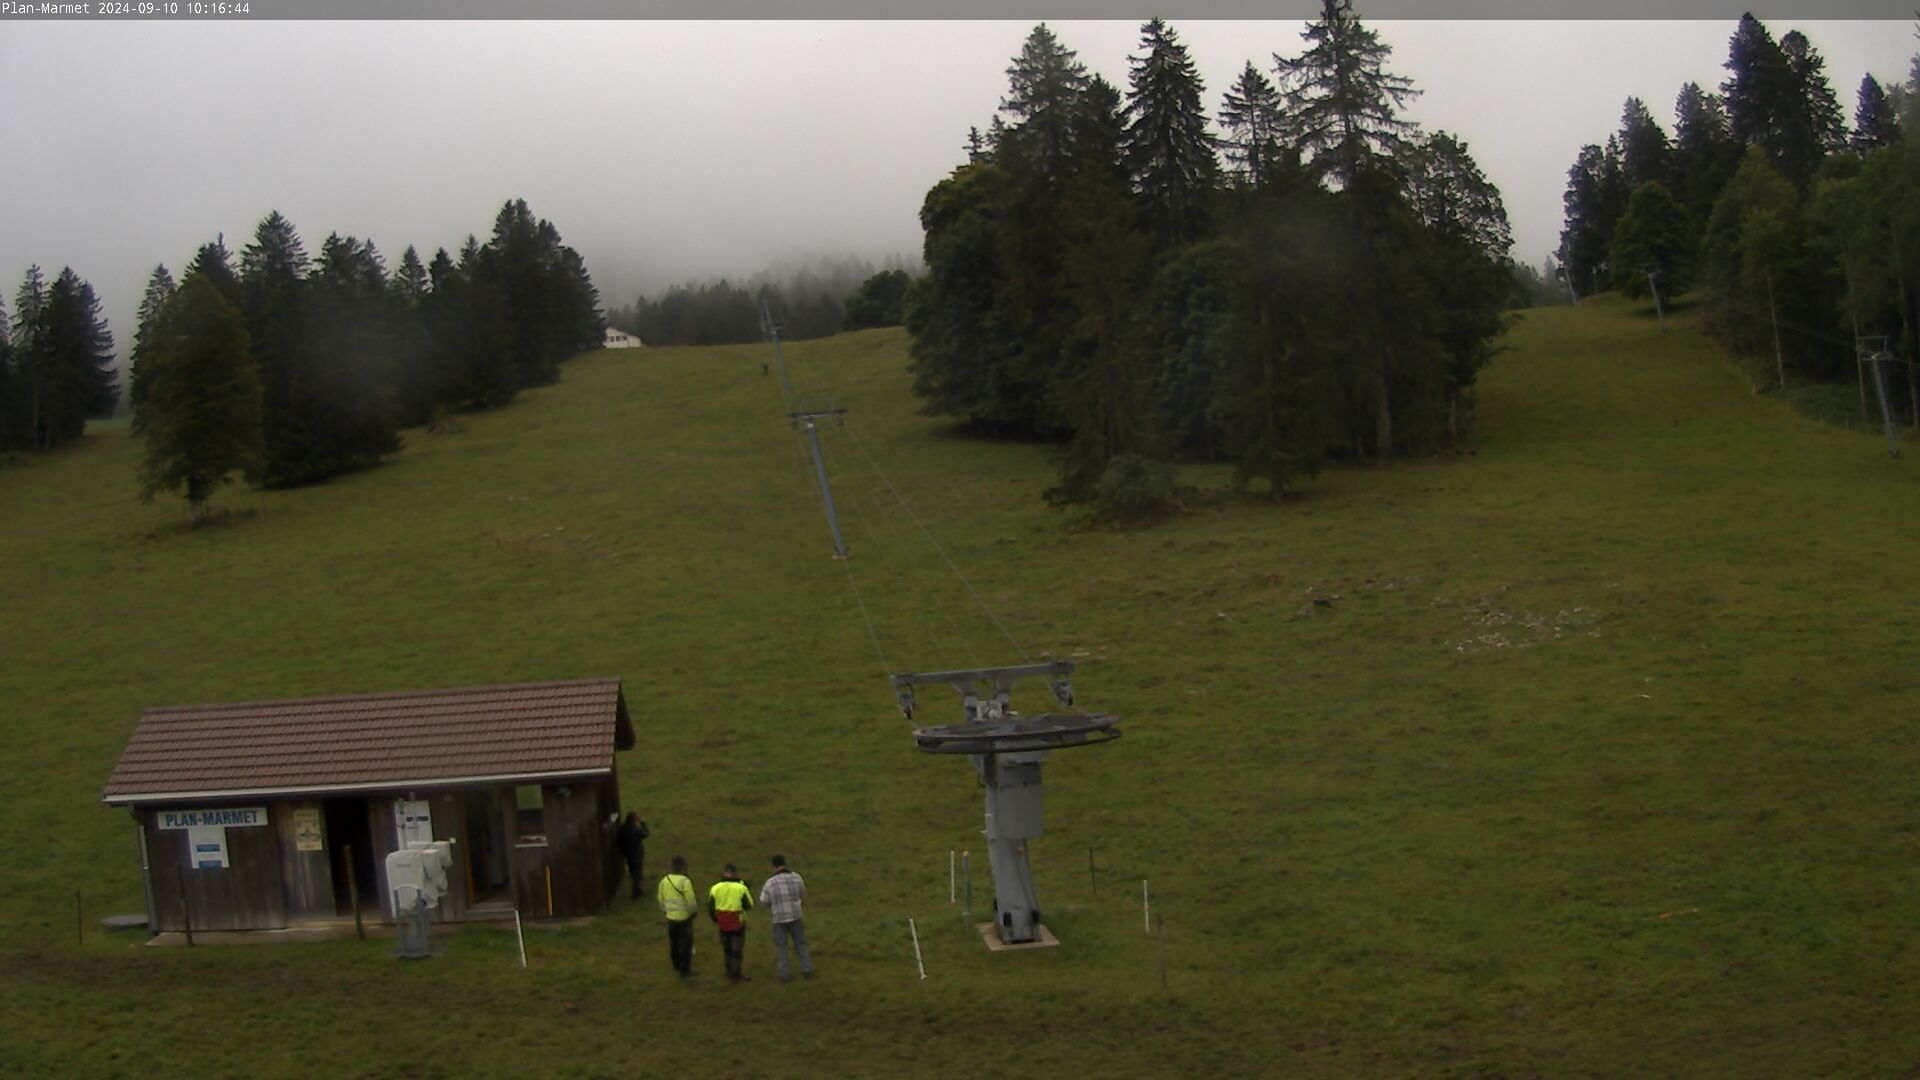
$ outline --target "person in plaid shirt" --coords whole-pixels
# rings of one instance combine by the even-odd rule
[[[806,895],[803,877],[787,868],[784,856],[777,854],[772,857],[773,873],[763,885],[759,895],[760,906],[768,911],[776,951],[778,976],[782,982],[790,981],[787,953],[788,942],[791,941],[803,978],[813,979],[814,971],[804,931],[802,906]]]

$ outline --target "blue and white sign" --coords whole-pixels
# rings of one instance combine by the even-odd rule
[[[198,825],[188,828],[189,863],[195,870],[224,869],[230,866],[226,841],[226,828],[218,825]]]
[[[159,815],[159,829],[189,829],[205,827],[239,827],[264,826],[268,824],[267,808],[263,807],[201,809],[161,811]]]

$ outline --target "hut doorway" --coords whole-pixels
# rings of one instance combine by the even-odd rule
[[[464,834],[470,906],[477,906],[496,901],[510,906],[508,847],[504,813],[497,788],[467,792],[465,801]]]
[[[357,906],[365,911],[369,906],[376,912],[381,908],[378,894],[379,880],[373,848],[367,804],[365,798],[336,798],[323,801],[326,836],[329,842],[336,915],[351,916]],[[353,864],[350,877],[347,863],[349,848]],[[358,897],[349,896],[350,881]]]

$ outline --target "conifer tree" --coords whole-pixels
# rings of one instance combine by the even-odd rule
[[[1417,127],[1397,111],[1418,95],[1410,80],[1385,70],[1391,49],[1357,19],[1350,0],[1323,0],[1321,18],[1302,33],[1310,47],[1297,59],[1279,61],[1289,135],[1313,174],[1339,186],[1349,225],[1347,244],[1358,260],[1353,277],[1358,330],[1337,359],[1349,397],[1356,403],[1354,442],[1384,461],[1395,453],[1394,405],[1440,400],[1438,367],[1422,347],[1417,275],[1409,278],[1414,261],[1408,254],[1418,228],[1404,202],[1398,172]]]
[[[1147,201],[1152,226],[1163,247],[1193,242],[1205,231],[1219,169],[1203,106],[1204,86],[1186,49],[1163,20],[1155,18],[1142,25],[1140,43],[1145,55],[1130,58],[1130,91],[1127,98],[1128,121],[1124,147],[1127,166],[1134,185]]]
[[[430,289],[432,284],[426,268],[422,263],[415,247],[410,244],[403,254],[400,267],[394,273],[391,284],[393,294],[403,307],[410,309],[415,308]]]
[[[137,314],[138,321],[128,383],[129,403],[137,419],[145,396],[143,365],[150,343],[153,325],[166,301],[177,290],[174,280],[164,264],[158,264],[151,275]]]
[[[1018,55],[1008,69],[1009,93],[1000,103],[1000,112],[1010,119],[993,144],[997,155],[1007,164],[1056,188],[1064,183],[1071,172],[1074,155],[1074,116],[1079,98],[1089,84],[1088,74],[1074,51],[1063,46],[1045,23],[1040,23],[1030,33]]]
[[[1724,104],[1718,95],[1704,92],[1696,83],[1685,83],[1676,99],[1674,138],[1670,159],[1671,191],[1688,213],[1693,242],[1697,245],[1717,197],[1739,162],[1740,144],[1731,136]]]
[[[1863,77],[1858,90],[1852,147],[1863,156],[1875,150],[1889,146],[1899,139],[1901,130],[1899,118],[1882,86],[1870,73]]]
[[[1625,187],[1630,192],[1649,182],[1659,181],[1663,183],[1668,179],[1668,157],[1670,149],[1667,136],[1638,97],[1629,97],[1623,107],[1622,124],[1619,136],[1621,152],[1621,168]]]
[[[242,303],[241,287],[233,269],[231,254],[224,244],[223,233],[214,241],[199,248],[187,268],[187,274],[198,273],[207,278],[229,304],[240,307]]]
[[[1276,181],[1277,175],[1298,168],[1297,158],[1290,163],[1284,150],[1284,124],[1281,95],[1250,60],[1233,87],[1225,94],[1219,120],[1229,171],[1242,186],[1258,191]]]
[[[1623,180],[1617,138],[1610,138],[1606,148],[1592,143],[1582,148],[1569,174],[1569,181],[1563,199],[1566,214],[1558,254],[1578,293],[1589,294],[1604,289],[1612,233],[1624,208]]]
[[[4,302],[0,300],[0,452],[14,447],[18,441],[18,430],[21,426],[14,387],[15,381],[10,325],[6,315]]]
[[[216,267],[225,264],[224,250],[196,268],[242,314],[251,355],[263,393],[266,462],[260,476],[269,484],[305,483],[320,479],[332,472],[315,413],[320,376],[312,368],[317,358],[307,344],[310,329],[303,287],[312,265],[293,223],[274,210],[257,225],[252,242],[243,249],[233,293],[222,287],[222,274]]]
[[[69,268],[63,268],[45,295],[43,352],[48,376],[42,386],[38,433],[43,449],[80,436],[88,419],[110,417],[118,401],[113,370],[113,339],[92,286]]]
[[[44,450],[42,412],[49,402],[49,387],[53,378],[52,361],[46,342],[46,282],[40,267],[36,264],[29,266],[15,295],[14,317],[9,328],[14,369],[13,391],[16,401],[15,444]]]
[[[1728,79],[1722,84],[1732,136],[1740,143],[1764,147],[1771,164],[1799,189],[1805,190],[1826,154],[1844,145],[1843,117],[1823,72],[1824,62],[1803,34],[1792,30],[1776,44],[1764,25],[1750,14],[1743,16],[1729,44]]]
[[[190,272],[179,288],[163,305],[149,330],[143,367],[145,399],[133,425],[147,446],[140,477],[143,496],[149,500],[161,491],[178,491],[187,499],[190,522],[204,522],[208,498],[236,472],[255,480],[265,463],[262,392],[251,356],[243,318],[204,275]]]
[[[1346,186],[1363,170],[1387,167],[1402,154],[1416,126],[1399,115],[1399,110],[1419,95],[1409,78],[1389,73],[1384,66],[1392,50],[1355,15],[1351,0],[1322,0],[1322,16],[1301,34],[1310,46],[1298,59],[1276,58],[1284,97],[1286,126],[1290,141],[1315,175]]]

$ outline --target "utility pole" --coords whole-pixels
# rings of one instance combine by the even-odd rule
[[[1574,285],[1571,274],[1563,264],[1555,267],[1554,273],[1566,286],[1569,297],[1570,306],[1577,306],[1579,301]]]
[[[1648,267],[1644,270],[1656,308],[1661,332],[1665,332],[1664,312],[1657,286],[1658,267]]]
[[[845,409],[834,407],[830,403],[822,407],[791,411],[787,414],[793,427],[804,432],[807,436],[827,519],[833,542],[835,559],[845,559],[851,556],[843,538],[839,524],[818,435],[816,419],[820,417],[833,417],[837,423],[843,423]],[[784,364],[782,370],[783,384],[785,377]]]
[[[790,396],[792,391],[781,350],[780,326],[773,321],[764,297],[761,302],[763,324],[772,340],[778,365],[783,395]]]
[[[1880,402],[1883,420],[1883,428],[1890,457],[1899,458],[1899,443],[1887,396],[1887,390],[1884,375],[1884,364],[1894,358],[1887,349],[1887,337],[1862,337],[1856,341],[1857,363],[1871,365],[1876,389]]]

